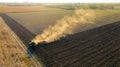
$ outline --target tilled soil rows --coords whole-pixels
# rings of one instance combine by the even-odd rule
[[[76,34],[70,35],[57,41],[50,43],[47,44],[47,46],[42,47],[36,51],[37,55],[45,62],[48,67],[120,67],[120,21],[114,23],[106,25],[96,28],[81,32]],[[38,53],[39,52],[41,53]]]

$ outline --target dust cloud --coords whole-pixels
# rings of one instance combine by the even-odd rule
[[[69,34],[73,34],[75,29],[78,29],[76,28],[82,25],[89,24],[95,24],[95,22],[94,21],[96,16],[95,15],[94,11],[89,9],[76,9],[72,15],[65,16],[60,20],[59,20],[53,25],[51,25],[43,31],[43,33],[36,36],[33,40],[36,44],[44,41],[48,43],[59,39],[62,37],[64,37]]]

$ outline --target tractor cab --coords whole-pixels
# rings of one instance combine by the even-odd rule
[[[31,41],[28,45],[28,53],[34,53],[35,51],[36,50],[41,48],[47,46],[47,43],[45,41],[41,42],[40,41],[37,45],[35,42]]]
[[[30,53],[34,53],[34,52],[36,48],[36,44],[34,42],[30,42],[28,45],[28,50]]]

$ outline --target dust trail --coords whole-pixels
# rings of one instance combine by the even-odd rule
[[[77,27],[82,25],[85,24],[96,24],[94,22],[95,18],[95,14],[93,10],[88,10],[84,9],[86,10],[82,9],[79,9],[75,10],[75,11],[72,15],[68,16],[66,16],[60,20],[55,23],[54,25],[50,25],[49,27],[44,30],[42,34],[36,36],[33,40],[36,44],[43,41],[50,42],[60,39],[61,37],[65,37],[67,34],[71,34],[75,33],[73,32]]]

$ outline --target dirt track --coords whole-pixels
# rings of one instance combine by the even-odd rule
[[[17,35],[26,45],[35,37],[35,34],[34,34],[21,25],[14,20],[12,18],[5,14],[0,14],[0,15],[4,20],[9,27],[10,25],[10,27]]]

